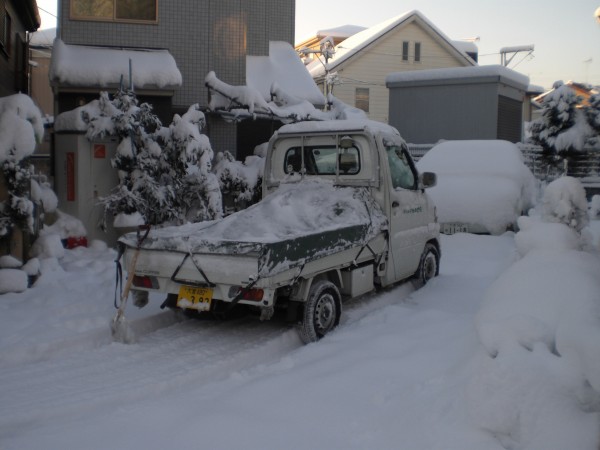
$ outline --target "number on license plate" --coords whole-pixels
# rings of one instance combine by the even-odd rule
[[[181,286],[179,292],[177,302],[177,306],[184,309],[194,309],[200,311],[206,311],[210,310],[210,306],[213,294],[213,289],[204,287]]]

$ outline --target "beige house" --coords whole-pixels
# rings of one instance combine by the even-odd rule
[[[333,95],[348,104],[364,110],[368,113],[369,118],[387,123],[389,116],[389,94],[385,84],[388,73],[429,69],[476,66],[477,54],[467,50],[477,47],[460,45],[451,40],[435,26],[419,11],[411,11],[359,32],[338,43],[335,47],[335,54],[330,58],[325,68],[322,56],[320,61],[316,57],[306,65],[317,85],[326,93],[333,91]],[[335,80],[333,86],[326,86],[327,74]]]

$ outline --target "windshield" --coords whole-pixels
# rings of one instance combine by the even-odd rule
[[[386,151],[388,159],[392,181],[392,184],[395,189],[399,188],[406,189],[417,189],[417,179],[415,169],[405,147],[386,143]]]

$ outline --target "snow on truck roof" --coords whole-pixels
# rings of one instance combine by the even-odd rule
[[[355,120],[339,120],[317,121],[306,121],[285,125],[276,132],[279,134],[291,134],[317,132],[344,132],[368,130],[374,133],[381,133],[389,135],[394,135],[400,138],[400,134],[397,129],[387,124],[371,120]]]

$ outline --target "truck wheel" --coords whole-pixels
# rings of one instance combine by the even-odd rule
[[[438,275],[439,271],[439,254],[437,249],[432,243],[426,244],[420,260],[419,266],[413,278],[413,285],[417,288],[424,286],[431,279]]]
[[[336,286],[332,282],[325,280],[321,280],[312,285],[308,298],[304,306],[304,311],[302,321],[298,326],[298,332],[300,337],[304,343],[316,342],[326,334],[334,329],[339,323],[341,312],[341,296]]]

